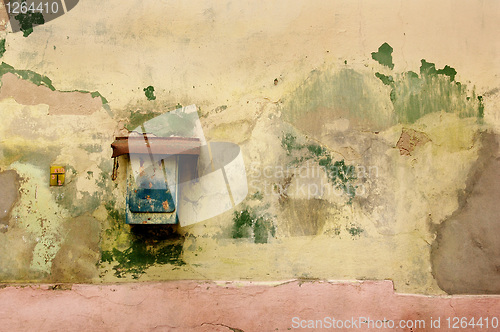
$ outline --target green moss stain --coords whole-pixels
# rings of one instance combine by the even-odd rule
[[[103,262],[107,262],[111,263],[113,260],[113,253],[110,251],[103,251],[101,254],[101,261]]]
[[[0,42],[0,57],[4,57],[3,56],[6,50],[5,45],[6,41],[5,39],[1,39]]]
[[[413,123],[426,114],[437,112],[442,112],[455,113],[462,117],[475,117],[482,118],[484,114],[484,106],[481,99],[476,99],[474,91],[472,91],[474,98],[469,98],[466,86],[454,80],[458,72],[453,67],[446,65],[440,69],[436,68],[435,64],[422,59],[419,71],[420,75],[412,71],[404,72],[400,74],[388,75],[377,72],[374,74],[382,83],[391,87],[390,98],[393,104],[396,117],[399,123]],[[372,57],[380,63],[388,66],[389,61],[388,54],[393,52],[391,47],[385,42],[377,52],[372,53]],[[383,53],[379,52],[385,49]]]
[[[125,213],[124,211],[120,212],[119,210],[115,208],[116,203],[113,201],[108,201],[104,206],[107,211],[108,215],[108,219],[109,219],[113,222],[111,226],[118,226],[118,227],[122,225],[125,221]]]
[[[352,204],[352,200],[355,198],[356,187],[354,184],[357,178],[355,168],[353,165],[346,165],[344,160],[340,160],[334,161],[330,153],[327,148],[317,144],[302,144],[297,142],[298,140],[294,134],[290,133],[284,133],[281,139],[281,145],[288,155],[294,158],[290,164],[291,165],[296,165],[306,160],[315,160],[318,164],[326,173],[329,181],[335,188],[340,189],[349,197],[348,204]]]
[[[345,228],[352,237],[356,237],[360,236],[361,233],[365,231],[364,230],[358,226],[350,224],[352,225],[349,226]]]
[[[394,65],[392,61],[392,55],[393,49],[388,43],[384,43],[379,47],[378,52],[372,52],[371,54],[373,59],[380,63],[381,64],[388,67],[393,70],[394,66]]]
[[[265,214],[260,214],[255,208],[245,207],[240,211],[235,211],[233,217],[233,223],[232,236],[234,239],[249,238],[253,238],[255,243],[267,243],[270,236],[275,237],[275,228],[269,217]]]
[[[110,251],[103,251],[101,255],[101,261],[106,262],[111,262],[116,261],[117,263],[113,268],[116,277],[121,278],[130,273],[134,279],[138,279],[141,275],[145,273],[146,269],[155,264],[171,264],[177,266],[181,266],[187,264],[181,259],[182,249],[182,244],[170,244],[159,247],[153,245],[149,245],[141,241],[132,241],[130,247],[122,251],[114,248]]]
[[[316,158],[326,155],[328,153],[327,149],[319,145],[315,144],[309,144],[311,145],[307,145],[307,150]]]
[[[143,90],[145,93],[146,98],[151,101],[152,100],[156,100],[156,97],[154,93],[154,88],[153,86],[149,86],[143,89]]]
[[[33,12],[28,10],[26,13],[21,13],[13,17],[19,22],[20,26],[20,30],[23,31],[23,35],[24,37],[28,37],[33,31],[33,26],[35,25],[39,25],[45,23],[44,17],[43,17],[42,13],[38,12]],[[24,4],[27,1],[23,1]]]
[[[136,280],[150,267],[159,264],[168,264],[178,267],[186,264],[182,258],[183,246],[183,238],[179,236],[171,229],[164,225],[138,225],[132,229],[130,225],[125,224],[125,210],[120,209],[115,201],[109,200],[104,206],[108,214],[108,225],[103,233],[101,246],[102,250],[101,255],[101,262],[111,263],[115,277],[122,278],[129,275]]]
[[[280,109],[286,121],[305,131],[318,131],[325,122],[345,117],[355,124],[361,124],[365,127],[373,127],[379,130],[393,124],[394,120],[389,112],[381,112],[381,109],[386,108],[385,102],[373,87],[371,81],[367,82],[368,77],[349,68],[344,68],[338,71],[328,70],[321,71],[317,70],[312,72],[308,78],[290,94],[284,97]]]
[[[303,145],[297,143],[297,137],[294,135],[290,133],[286,133],[282,136],[281,141],[281,145],[285,150],[288,156],[289,155],[295,150],[303,149]]]
[[[233,222],[233,230],[232,237],[236,239],[241,238],[247,238],[251,236],[250,230],[254,222],[255,216],[247,209],[234,213]]]
[[[341,160],[333,162],[332,157],[328,155],[319,160],[319,164],[325,171],[327,175],[328,179],[337,189],[341,189],[347,196],[349,199],[347,203],[352,205],[352,201],[355,196],[356,186],[353,184],[356,179],[355,168],[354,166],[345,164],[344,160]]]

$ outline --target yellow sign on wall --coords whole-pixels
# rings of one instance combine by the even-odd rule
[[[50,186],[61,186],[64,184],[65,178],[65,168],[62,166],[51,166],[50,169]]]

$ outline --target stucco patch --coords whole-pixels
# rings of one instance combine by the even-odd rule
[[[490,134],[483,138],[482,154],[475,166],[471,171],[465,198],[462,200],[461,207],[453,216],[442,223],[438,229],[437,238],[433,245],[432,255],[433,273],[440,287],[450,294],[479,294],[500,293],[500,240],[498,236],[500,232],[500,223],[498,219],[500,212],[500,206],[497,201],[500,196],[500,159],[497,151],[498,147],[494,136]]]
[[[19,177],[15,170],[9,170],[8,171],[0,172],[0,224],[5,224],[8,222],[8,218],[15,202],[19,197]]]
[[[80,282],[89,281],[98,276],[98,271],[97,264],[100,258],[99,239],[100,241],[100,225],[99,221],[92,217],[85,215],[71,219],[65,222],[63,227],[65,231],[66,235],[65,239],[52,262],[51,274],[51,278],[59,282]]]
[[[15,99],[19,104],[30,105],[45,104],[49,105],[49,115],[65,115],[69,114],[88,115],[93,113],[101,108],[102,104],[101,98],[93,98],[90,93],[84,93],[75,91],[71,92],[67,92],[53,91],[47,87],[43,86],[38,86],[30,82],[21,79],[11,73],[5,73],[1,79],[2,85],[0,91],[0,100],[11,97]]]

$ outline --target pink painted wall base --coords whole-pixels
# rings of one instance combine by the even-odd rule
[[[394,293],[392,281],[337,282],[301,281],[296,280],[275,285],[250,283],[177,281],[171,282],[109,285],[59,285],[7,286],[0,290],[0,331],[223,331],[277,331],[300,330],[309,331],[325,329],[352,330],[422,331],[451,329],[455,326],[464,331],[474,330],[489,331],[498,329],[500,314],[500,296],[441,296],[403,295]]]

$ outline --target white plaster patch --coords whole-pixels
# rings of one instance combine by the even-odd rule
[[[16,170],[22,179],[20,187],[21,196],[19,202],[13,210],[12,215],[17,217],[15,226],[27,230],[37,241],[33,253],[30,269],[38,272],[50,273],[52,262],[60,247],[64,234],[61,234],[61,224],[69,215],[68,211],[62,209],[56,203],[48,182],[48,173],[42,169],[30,164],[23,164],[16,162],[11,165],[11,169]]]

